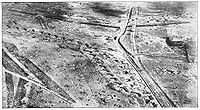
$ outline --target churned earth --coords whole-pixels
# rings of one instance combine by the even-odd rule
[[[173,102],[179,107],[197,107],[197,45],[197,2],[59,2],[31,3],[27,2],[23,3],[19,2],[15,3],[2,3],[2,38],[3,46],[10,48],[14,45],[18,50],[14,51],[31,61],[54,81],[77,102],[71,104],[38,86],[29,82],[24,85],[25,89],[25,97],[21,98],[18,105],[12,106],[13,100],[8,98],[12,95],[16,96],[16,91],[18,84],[19,78],[15,76],[11,76],[10,83],[6,82],[5,73],[3,73],[3,107],[6,108],[12,107],[25,108],[62,107],[124,107],[161,107],[156,99],[139,75],[123,56],[114,42],[116,36],[120,36],[121,28],[116,28],[84,24],[79,22],[94,23],[120,27],[125,25],[129,9],[133,6],[135,8],[139,7],[138,25],[143,25],[160,23],[181,22],[190,22],[186,24],[179,24],[155,26],[138,27],[135,39],[139,54],[142,56],[141,59],[144,66]],[[170,37],[174,40],[183,41],[188,44],[188,49],[187,53],[189,62],[187,60],[183,50],[176,47],[171,47],[166,44],[166,37]],[[9,88],[9,84],[13,86],[13,90]]]

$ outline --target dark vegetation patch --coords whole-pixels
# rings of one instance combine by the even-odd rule
[[[100,13],[106,16],[120,17],[121,14],[125,14],[125,11],[120,10],[116,9],[113,9],[111,4],[108,3],[94,2],[90,4],[89,3],[89,7],[95,12]]]
[[[95,68],[96,64],[96,63],[89,59],[86,59],[82,60],[75,60],[74,62],[67,64],[69,66],[67,68],[72,72],[79,72],[85,70],[89,68]]]
[[[98,74],[98,72],[96,68],[97,64],[93,61],[89,59],[86,59],[82,60],[75,60],[74,62],[67,64],[67,67],[70,72],[75,73],[75,75],[80,77],[80,76],[84,77],[84,80],[88,83],[94,80],[95,76],[99,75]]]

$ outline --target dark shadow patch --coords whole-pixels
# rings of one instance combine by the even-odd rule
[[[162,11],[163,13],[167,13],[166,12],[170,15],[180,16],[185,13],[185,9],[186,9],[188,5],[187,6],[188,2],[152,2],[149,8],[150,9],[157,11]]]
[[[116,9],[112,9],[112,5],[108,3],[94,2],[90,4],[89,5],[89,6],[94,12],[103,14],[103,15],[107,16],[120,17],[121,14],[125,14],[125,11],[123,11]]]
[[[28,7],[33,9],[33,11],[42,13],[47,18],[59,20],[63,20],[65,18],[61,15],[70,15],[70,11],[72,10],[68,4],[69,3],[59,2],[48,2],[44,3],[40,2],[42,3],[33,3]]]
[[[21,10],[14,8],[10,9],[10,11],[11,11],[24,14],[27,15],[33,15],[33,16],[37,15],[41,15],[49,19],[54,20],[63,20],[66,18],[61,15],[66,15],[70,16],[74,13],[72,13],[72,9],[68,3],[62,2],[39,2],[35,3],[29,2],[31,3],[21,3],[21,5],[26,6],[24,9],[19,9]]]
[[[175,2],[175,3],[169,6],[168,11],[171,12],[172,15],[180,16],[185,13],[186,5],[184,2]]]

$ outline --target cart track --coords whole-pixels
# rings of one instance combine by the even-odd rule
[[[141,78],[147,86],[156,99],[158,103],[159,103],[161,107],[177,107],[174,103],[162,89],[159,85],[152,77],[150,74],[145,68],[141,62],[140,58],[137,58],[127,50],[124,46],[121,41],[121,38],[126,37],[124,36],[127,31],[127,30],[130,26],[128,25],[131,18],[132,10],[133,12],[133,6],[130,10],[127,22],[123,32],[117,39],[118,40],[116,40],[119,46],[122,50],[122,51],[125,55],[126,60],[131,64],[138,73]],[[137,65],[139,64],[140,66]]]

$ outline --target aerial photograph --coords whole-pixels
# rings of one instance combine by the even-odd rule
[[[2,52],[2,108],[197,108],[198,106],[198,62],[197,58],[198,52],[198,2],[196,1],[104,1],[62,1],[58,2],[1,2],[2,20],[1,32]]]

